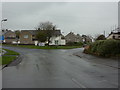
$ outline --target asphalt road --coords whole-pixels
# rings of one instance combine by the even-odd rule
[[[85,58],[74,56],[73,53],[80,51],[82,52],[83,49],[82,48],[66,50],[50,50],[30,49],[13,47],[4,47],[4,48],[16,51],[20,53],[22,58],[22,60],[20,64],[14,66],[10,65],[9,67],[4,68],[2,74],[3,78],[3,82],[2,84],[3,88],[117,88],[118,86],[118,69],[116,68],[111,67],[98,63],[95,62],[95,63],[88,60],[85,60]],[[97,59],[99,58],[95,57],[97,61]]]

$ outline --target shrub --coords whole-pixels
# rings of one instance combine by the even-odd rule
[[[96,40],[105,40],[106,39],[104,35],[99,35]]]
[[[94,42],[90,44],[88,49],[85,49],[84,53],[85,52],[86,53],[95,54],[95,55],[107,57],[112,56],[120,55],[120,41],[119,40],[115,40],[109,39],[111,40],[101,40]]]

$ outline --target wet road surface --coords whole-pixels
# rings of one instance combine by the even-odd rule
[[[10,65],[9,67],[4,68],[2,73],[3,79],[3,88],[117,88],[118,86],[118,69],[101,64],[92,62],[90,62],[84,58],[80,57],[82,58],[73,55],[73,53],[80,51],[82,52],[83,49],[82,48],[66,50],[46,50],[34,49],[30,49],[14,47],[4,47],[4,48],[16,51],[20,53],[22,58],[22,59],[21,63],[15,66]]]

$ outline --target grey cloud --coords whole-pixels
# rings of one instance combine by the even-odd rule
[[[4,28],[13,29],[33,29],[40,23],[38,22],[50,21],[57,25],[59,29],[60,28],[66,34],[71,31],[74,31],[75,33],[84,34],[89,34],[94,35],[99,33],[103,33],[103,32],[105,29],[108,34],[110,31],[111,26],[119,24],[118,23],[118,13],[117,8],[118,10],[117,4],[118,6],[117,2],[106,2],[100,3],[101,2],[96,3],[94,2],[88,3],[90,2],[86,3],[81,2],[77,3],[69,2],[71,3],[59,3],[47,2],[42,3],[42,2],[33,3],[28,3],[22,2],[24,3],[3,3],[3,11],[2,9],[3,14],[3,18],[8,18],[8,22],[4,23]]]

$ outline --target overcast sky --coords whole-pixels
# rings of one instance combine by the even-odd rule
[[[41,22],[49,21],[53,22],[53,24],[57,25],[57,27],[61,29],[62,33],[63,31],[65,35],[71,31],[72,31],[81,35],[83,34],[92,35],[100,34],[104,32],[105,29],[106,33],[106,34],[110,33],[111,29],[112,28],[116,25],[117,27],[118,23],[118,3],[116,2],[84,2],[86,3],[82,2],[68,2],[56,2],[58,3],[50,2],[35,2],[37,3],[31,2],[13,2],[7,3],[9,2],[6,2],[2,3],[2,18],[7,18],[8,20],[8,21],[3,23],[3,28],[5,28],[15,30],[32,30]]]

